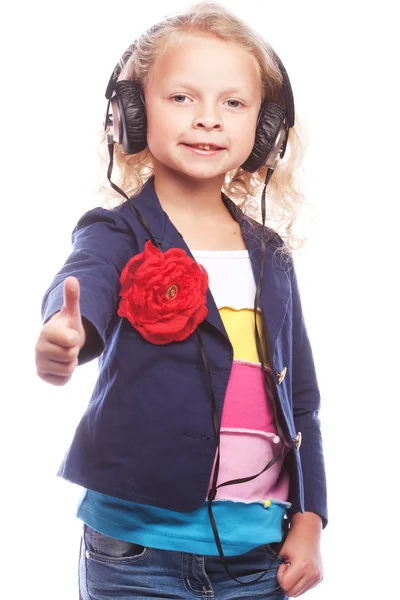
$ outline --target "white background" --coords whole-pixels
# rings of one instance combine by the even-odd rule
[[[399,313],[398,278],[398,174],[399,104],[398,73],[399,44],[394,1],[245,1],[231,0],[230,6],[260,32],[278,52],[291,78],[298,113],[307,128],[309,143],[305,163],[304,190],[317,215],[309,233],[309,243],[296,258],[306,320],[315,356],[323,402],[322,417],[328,479],[330,522],[322,537],[326,579],[305,597],[316,600],[396,597],[398,556],[398,429]],[[2,175],[1,268],[1,411],[2,559],[1,597],[77,600],[77,562],[81,524],[74,516],[81,490],[54,476],[90,396],[97,372],[96,362],[80,367],[66,388],[51,387],[36,376],[33,350],[41,327],[40,309],[41,297],[70,250],[70,233],[81,214],[96,205],[93,192],[97,170],[96,146],[105,108],[104,91],[110,74],[119,57],[136,36],[167,13],[186,4],[172,1],[161,4],[119,0],[90,2],[70,0],[64,3],[39,1],[10,3],[2,12],[1,66],[2,81],[1,171]]]

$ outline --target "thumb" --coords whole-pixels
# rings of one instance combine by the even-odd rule
[[[67,277],[64,283],[64,302],[62,310],[65,315],[73,320],[78,319],[80,322],[81,317],[79,301],[80,295],[80,289],[79,280],[74,277]]]
[[[277,572],[277,576],[278,582],[282,583],[284,580],[285,575],[290,565],[284,563],[280,565]]]

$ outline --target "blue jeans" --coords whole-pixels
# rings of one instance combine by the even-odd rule
[[[277,569],[283,560],[268,546],[262,546],[243,555],[226,558],[234,576],[243,582],[254,579],[270,566],[269,572],[258,583],[242,586],[228,576],[219,557],[198,555],[174,551],[153,549],[111,538],[97,532],[84,523],[81,544],[79,563],[79,580],[80,600],[104,600],[108,599],[123,600],[173,599],[180,600],[206,599],[211,600],[234,600],[244,598],[255,600],[287,600],[287,596],[277,582]]]

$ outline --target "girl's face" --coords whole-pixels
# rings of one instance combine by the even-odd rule
[[[248,157],[254,145],[257,118],[261,104],[261,81],[257,62],[253,55],[234,43],[228,43],[212,37],[186,35],[180,46],[170,47],[157,61],[151,71],[149,80],[144,89],[147,118],[147,136],[148,146],[155,160],[155,169],[162,169],[174,175],[180,174],[197,180],[224,179],[225,173],[240,166]],[[211,145],[211,149],[198,149],[193,145]]]

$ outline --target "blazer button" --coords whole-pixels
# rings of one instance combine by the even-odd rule
[[[286,375],[287,371],[287,367],[284,367],[282,371],[276,371],[275,374],[277,378],[278,384],[281,384],[283,381]]]
[[[298,432],[296,436],[297,437],[293,439],[294,445],[297,451],[298,449],[299,451],[302,441],[302,433],[300,432]]]

